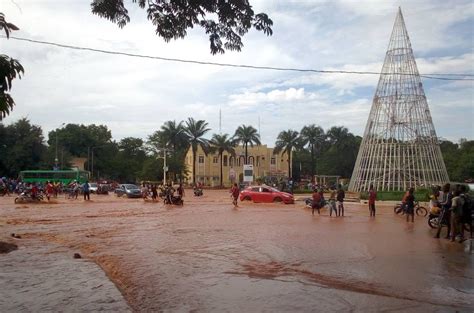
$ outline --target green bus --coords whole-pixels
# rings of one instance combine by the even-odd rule
[[[77,170],[26,170],[20,172],[19,177],[23,182],[30,182],[28,183],[37,182],[45,183],[46,181],[57,182],[61,182],[64,184],[68,184],[75,180],[80,183],[84,183],[84,182],[89,180],[89,171]]]

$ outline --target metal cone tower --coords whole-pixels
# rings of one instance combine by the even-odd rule
[[[373,100],[372,106],[349,186],[349,190],[358,192],[368,190],[371,183],[378,190],[405,190],[410,187],[441,185],[449,181],[447,173],[423,88],[402,14],[401,9],[399,9],[395,22],[376,91]]]

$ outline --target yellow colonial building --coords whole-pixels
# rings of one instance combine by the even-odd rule
[[[265,145],[261,145],[252,147],[248,146],[248,163],[254,165],[254,179],[267,176],[278,177],[288,177],[288,156],[281,153],[277,155],[273,154],[273,148],[269,148]],[[220,183],[220,161],[218,153],[206,155],[199,146],[196,156],[196,183],[201,182],[207,186],[218,186]],[[242,146],[238,146],[234,148],[235,150],[235,157],[225,151],[222,156],[223,160],[223,182],[224,186],[231,186],[233,182],[241,182],[243,178],[243,166],[245,162],[245,150]],[[192,152],[191,148],[187,152],[185,161],[188,172],[187,178],[188,182],[192,182],[193,173],[192,158]]]

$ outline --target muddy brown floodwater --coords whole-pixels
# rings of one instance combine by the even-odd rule
[[[472,312],[474,308],[474,271],[472,255],[472,241],[468,240],[462,244],[433,239],[434,232],[429,229],[425,218],[415,218],[415,224],[407,224],[403,218],[394,215],[390,205],[378,205],[377,217],[370,219],[365,205],[346,203],[346,218],[329,217],[325,209],[320,216],[313,216],[300,201],[293,205],[240,203],[239,209],[233,209],[227,191],[206,191],[204,196],[196,198],[188,191],[184,207],[166,206],[161,203],[145,202],[140,199],[126,199],[113,196],[93,196],[90,202],[60,198],[51,203],[13,205],[13,197],[0,197],[0,241],[5,241],[13,233],[21,235],[21,239],[14,239],[20,250],[0,255],[0,260],[4,266],[17,253],[51,245],[73,252],[78,252],[86,259],[98,264],[119,289],[133,311],[204,312],[278,312],[349,311],[364,312],[387,311],[416,312]],[[36,296],[48,299],[48,295],[39,291]]]

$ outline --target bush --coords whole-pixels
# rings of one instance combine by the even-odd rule
[[[381,201],[401,201],[405,193],[405,191],[378,191],[377,194],[376,200]],[[429,201],[429,197],[431,193],[431,190],[427,189],[419,189],[417,190],[416,190],[414,195],[416,201],[423,201],[421,202]],[[363,200],[368,200],[368,192],[361,192],[360,195],[360,199]]]

